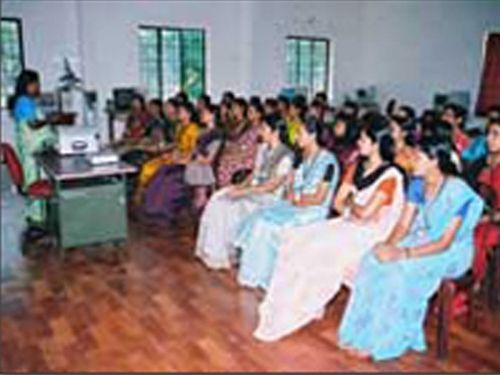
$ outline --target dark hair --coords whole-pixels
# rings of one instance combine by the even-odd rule
[[[261,105],[262,107],[262,102],[260,97],[255,95],[253,96],[251,96],[249,100],[249,105],[253,106],[254,105]]]
[[[203,94],[198,97],[198,101],[204,102],[203,103],[206,108],[207,107],[211,105],[211,97],[207,94]]]
[[[386,106],[385,111],[386,115],[390,117],[393,113],[396,108],[397,102],[397,101],[395,98],[391,98],[388,102]]]
[[[432,127],[438,117],[436,111],[432,109],[425,109],[420,116],[417,121],[418,121],[420,128],[420,137],[424,136],[426,134],[430,134],[432,131]]]
[[[134,93],[132,97],[132,101],[136,101],[135,100],[139,101],[142,109],[144,110],[146,105],[146,102],[144,96],[138,93]]]
[[[402,105],[397,109],[404,112],[404,117],[409,120],[415,120],[416,116],[416,112],[414,108],[408,105]]]
[[[456,118],[458,118],[462,120],[462,124],[463,126],[467,118],[467,109],[462,106],[458,104],[453,103],[449,103],[444,106],[444,111],[449,110],[451,110]]]
[[[274,98],[270,97],[265,99],[264,104],[265,105],[272,107],[274,109],[276,109],[278,105],[278,101]]]
[[[152,98],[154,99],[150,99],[149,102],[150,105],[154,105],[160,107],[161,109],[162,105],[162,101],[158,98]]]
[[[417,142],[417,123],[414,119],[408,118],[405,116],[399,116],[395,115],[391,117],[393,122],[397,124],[400,129],[405,133],[404,137],[404,141],[406,145],[410,146],[414,146]]]
[[[325,103],[329,100],[328,99],[326,92],[322,91],[323,92],[317,92],[315,95],[315,100],[317,100],[324,101]]]
[[[346,123],[346,132],[342,138],[335,138],[335,143],[339,143],[343,145],[348,146],[352,144],[356,141],[359,136],[360,128],[358,121],[350,116],[340,113],[336,116],[334,126],[340,121]]]
[[[306,115],[307,109],[307,99],[302,95],[297,95],[292,99],[291,106],[292,106],[298,109],[299,113],[299,119],[304,120]]]
[[[173,98],[169,98],[167,101],[167,103],[171,105],[175,108],[177,109],[179,105],[179,103],[177,99]]]
[[[319,120],[313,117],[309,116],[308,116],[303,123],[304,128],[310,135],[315,134],[317,137],[320,132],[321,130],[321,124]]]
[[[223,92],[222,96],[222,100],[227,100],[231,102],[232,101],[235,99],[235,95],[232,91],[228,90],[228,91]]]
[[[325,106],[321,100],[315,99],[311,102],[310,107],[316,107],[322,109],[325,107]]]
[[[487,111],[487,116],[489,121],[496,121],[500,120],[500,104],[496,105],[494,105],[489,107]],[[496,115],[493,114],[496,113]]]
[[[385,161],[392,162],[394,158],[395,150],[394,141],[391,135],[388,118],[379,113],[373,112],[369,112],[361,118],[361,131],[365,133],[373,142],[378,144],[381,158]]]
[[[276,114],[272,114],[264,117],[264,119],[263,124],[269,127],[273,132],[278,131],[279,135],[279,138],[282,143],[286,144],[288,140],[288,134],[286,122],[284,121],[280,115]]]
[[[17,99],[21,96],[28,94],[27,89],[28,85],[33,83],[40,82],[39,73],[33,70],[25,69],[19,74],[16,80],[15,89],[14,94],[9,98],[8,103],[8,109],[12,112],[14,109]]]
[[[283,95],[279,95],[277,99],[277,102],[285,105],[285,107],[289,108],[290,104],[290,100],[285,96]]]
[[[189,98],[186,92],[182,91],[181,91],[176,94],[176,98],[179,102],[180,103],[187,103],[189,102]]]
[[[346,100],[342,106],[341,107],[340,112],[343,113],[347,114],[353,117],[353,118],[357,118],[358,117],[359,109],[359,105],[355,102],[351,100]],[[347,112],[352,112],[350,113],[345,113]]]
[[[494,126],[499,126],[500,128],[500,117],[496,119],[492,119],[487,122],[486,127],[486,133],[488,133],[490,128]]]
[[[429,125],[429,133],[428,135],[443,141],[449,142],[449,143],[453,144],[453,130],[452,125],[445,121],[438,119]]]
[[[189,102],[182,102],[178,104],[178,109],[185,109],[188,113],[191,119],[192,119],[195,113],[195,110],[193,104]]]
[[[250,103],[248,107],[251,107],[255,109],[255,111],[259,113],[262,119],[264,117],[265,113],[263,105],[259,102],[254,101],[253,103]]]
[[[422,126],[434,122],[438,117],[437,113],[435,110],[431,109],[424,109],[422,113],[419,119],[418,119]]]
[[[417,146],[417,148],[427,155],[431,159],[438,161],[438,167],[443,174],[452,175],[458,175],[457,165],[452,161],[453,147],[452,143],[442,138],[438,138],[429,136],[423,138]]]
[[[212,114],[217,114],[219,110],[219,106],[212,104],[210,104],[206,106],[206,110]]]
[[[234,99],[232,103],[231,102],[231,106],[237,105],[238,106],[243,109],[243,114],[245,117],[248,109],[248,104],[246,100],[242,97],[237,97],[239,98]]]

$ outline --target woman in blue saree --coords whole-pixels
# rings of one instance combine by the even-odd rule
[[[319,129],[319,122],[311,118],[298,128],[297,141],[302,151],[303,160],[290,175],[287,199],[257,211],[248,217],[241,225],[234,243],[235,247],[241,249],[240,265],[238,277],[238,282],[242,285],[249,287],[260,287],[266,289],[270,280],[278,247],[280,242],[280,234],[284,228],[289,228],[306,224],[326,218],[329,212],[332,196],[336,188],[339,177],[339,165],[335,156],[318,145],[317,136]]]
[[[463,180],[454,176],[456,169],[451,160],[452,148],[450,143],[441,139],[424,138],[417,147],[414,176],[408,187],[406,204],[398,223],[386,241],[377,245],[363,259],[358,270],[354,286],[338,332],[339,346],[359,356],[370,357],[377,361],[399,357],[408,350],[425,351],[424,320],[429,300],[437,290],[443,278],[455,278],[464,274],[471,266],[474,251],[473,232],[482,212],[484,202]]]

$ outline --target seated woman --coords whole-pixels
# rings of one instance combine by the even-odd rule
[[[127,162],[134,165],[139,166],[145,161],[147,160],[149,152],[151,152],[159,148],[167,142],[167,124],[162,112],[162,102],[158,99],[151,99],[148,104],[147,114],[148,118],[145,125],[137,124],[134,128],[144,129],[141,137],[131,144],[129,144],[130,149],[122,155],[122,159]],[[135,121],[140,121],[136,119]]]
[[[408,350],[424,351],[426,347],[423,327],[429,298],[438,290],[442,278],[456,278],[465,273],[471,265],[474,253],[473,231],[483,209],[483,201],[465,182],[455,176],[456,168],[451,159],[451,144],[444,140],[424,138],[419,145],[414,172],[415,177],[410,183],[404,210],[395,228],[386,240],[374,246],[374,250],[367,253],[360,265],[352,292],[339,329],[338,338],[340,346],[362,356],[370,356],[375,360],[384,360],[399,357]]]
[[[476,252],[475,262],[473,269],[476,280],[480,280],[484,277],[486,270],[487,253],[500,244],[500,119],[496,120],[491,120],[487,126],[487,146],[488,152],[487,156],[479,160],[472,165],[468,174],[470,182],[484,199],[487,206],[487,211],[482,217],[475,230],[474,241]]]
[[[343,172],[347,170],[349,166],[357,160],[358,154],[358,149],[356,146],[356,140],[359,135],[359,126],[356,120],[352,119],[352,118],[341,113],[336,118],[333,127],[331,141],[329,142],[330,150],[335,153],[339,161],[342,171]]]
[[[247,102],[242,98],[238,98],[232,103],[231,108],[232,122],[235,126],[229,130],[219,162],[217,170],[217,182],[219,187],[224,187],[230,185],[232,180],[233,174],[239,170],[247,169],[251,169],[253,165],[257,149],[257,139],[258,129],[261,124],[263,116],[263,109],[261,105],[251,105],[248,109],[248,122],[247,119]]]
[[[216,108],[211,105],[202,110],[201,117],[203,127],[201,128],[196,147],[189,162],[178,161],[180,162],[161,166],[146,188],[144,195],[144,200],[143,211],[148,214],[153,214],[160,215],[167,219],[172,219],[178,208],[185,206],[187,200],[191,198],[191,186],[212,186],[215,182],[212,168],[212,164],[215,159],[222,144],[222,132],[215,125],[215,114]]]
[[[297,136],[298,132],[306,116],[307,108],[307,102],[306,98],[302,95],[296,95],[292,100],[290,106],[289,112],[289,116],[286,120],[288,129],[288,141],[290,146],[296,148]]]
[[[145,135],[150,139],[153,144],[162,144],[174,141],[173,139],[169,139],[169,130],[167,120],[163,112],[163,107],[161,99],[151,99],[148,104],[148,113],[150,117],[146,127]]]
[[[460,156],[464,150],[468,148],[470,144],[470,140],[468,136],[464,131],[466,123],[467,111],[464,107],[456,104],[451,103],[444,106],[444,110],[441,117],[442,120],[448,122],[452,127],[452,133],[453,143]]]
[[[239,185],[232,185],[222,189],[213,195],[206,206],[201,219],[195,253],[209,268],[217,269],[230,267],[234,251],[232,244],[236,230],[242,220],[253,211],[261,207],[268,205],[282,197],[284,183],[292,164],[291,152],[281,140],[285,125],[279,116],[272,115],[265,118],[263,125],[258,129],[264,144],[259,147],[259,151],[252,174],[248,177],[246,182]]]
[[[461,173],[463,169],[462,161],[459,153],[456,147],[453,136],[453,127],[449,122],[437,119],[429,126],[429,129],[427,129],[425,137],[431,137],[445,141],[451,144],[452,151],[451,152],[451,158],[456,167],[458,172]]]
[[[283,242],[279,249],[275,267],[266,296],[259,308],[259,324],[254,336],[260,340],[269,341],[276,340],[300,328],[314,319],[321,317],[326,305],[336,294],[345,280],[356,268],[359,261],[367,250],[387,237],[400,214],[404,203],[403,176],[399,169],[391,164],[393,156],[393,143],[387,120],[382,115],[368,114],[361,119],[361,131],[358,143],[361,158],[345,175],[335,200],[335,207],[340,216],[333,219],[283,231]]]
[[[144,98],[141,95],[137,94],[133,97],[131,104],[131,109],[130,113],[127,117],[125,131],[121,143],[132,144],[138,143],[142,140],[144,136],[146,131],[146,127],[149,120],[149,116],[147,112]]]
[[[135,195],[134,200],[136,204],[140,204],[145,188],[155,174],[162,165],[175,164],[184,164],[189,162],[197,141],[199,130],[198,125],[192,121],[194,110],[191,104],[189,102],[179,104],[178,109],[179,124],[177,129],[175,142],[171,149],[165,152],[161,155],[148,161],[142,166],[138,180],[138,184]]]
[[[413,163],[415,159],[415,146],[417,138],[417,125],[414,116],[408,114],[403,110],[410,107],[402,107],[402,109],[396,109],[395,113],[391,116],[390,123],[391,133],[395,146],[395,158],[394,160],[395,164],[402,168],[407,174],[411,174],[413,169]]]
[[[217,111],[217,107],[210,104],[200,113],[201,122],[204,128],[198,139],[197,145],[193,155],[192,161],[187,164],[184,176],[186,184],[194,189],[194,205],[198,212],[204,207],[209,193],[214,189],[216,183],[214,169],[218,156],[223,145],[223,132],[216,122]]]
[[[331,200],[338,181],[339,167],[334,155],[320,147],[317,142],[317,137],[319,129],[319,122],[313,118],[309,118],[304,125],[299,126],[297,137],[298,146],[302,149],[303,160],[296,171],[289,176],[287,199],[265,208],[256,212],[244,220],[234,242],[235,247],[241,250],[240,266],[238,276],[238,281],[241,285],[266,289],[273,270],[277,250],[280,244],[280,235],[284,229],[294,228],[298,226],[327,218]]]

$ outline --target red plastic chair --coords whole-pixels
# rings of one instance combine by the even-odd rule
[[[47,199],[53,196],[53,189],[51,183],[47,180],[44,179],[33,182],[25,189],[24,186],[24,173],[23,168],[12,146],[7,143],[1,143],[1,152],[2,158],[7,167],[12,181],[21,195],[33,199]]]

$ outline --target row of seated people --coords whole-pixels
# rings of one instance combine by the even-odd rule
[[[246,117],[246,102],[242,99],[222,101],[218,117],[214,106],[199,109],[199,119],[204,124],[201,128],[193,122],[194,111],[187,102],[177,102],[179,122],[174,150],[143,164],[142,179],[149,167],[154,171],[143,189],[144,206],[169,214],[175,193],[169,190],[176,183],[187,183],[194,176],[200,176],[200,167],[207,169],[211,187],[219,187],[206,204],[201,217],[195,253],[209,268],[222,269],[238,265],[238,281],[242,286],[262,288],[267,292],[259,308],[259,324],[254,334],[259,340],[270,341],[280,339],[322,316],[325,306],[336,294],[344,282],[351,288],[352,293],[338,333],[339,345],[359,355],[368,355],[377,360],[397,357],[410,349],[421,351],[425,349],[423,322],[428,301],[444,277],[457,277],[470,268],[475,248],[484,252],[498,242],[499,199],[500,121],[497,109],[492,110],[483,142],[486,146],[475,163],[465,157],[471,143],[464,131],[465,114],[459,106],[449,105],[440,116],[428,111],[419,120],[410,106],[395,106],[385,116],[378,113],[360,114],[354,105],[346,105],[335,113],[334,126],[327,126],[328,108],[315,101],[308,108],[302,99],[292,101],[291,105],[281,97],[273,110],[265,109],[253,98]],[[190,150],[182,149],[182,134],[194,128]],[[216,119],[224,119],[228,112],[238,126],[216,126]],[[474,265],[475,274],[484,273],[484,261]],[[252,141],[239,144],[242,134],[252,134]],[[240,176],[235,172],[252,166],[252,173]],[[219,133],[211,141],[203,142],[204,134]],[[218,169],[213,163],[216,153],[220,153]],[[470,185],[479,190],[486,201],[487,212],[483,200]],[[225,151],[232,157],[224,164]],[[336,214],[330,218],[332,201]]]

